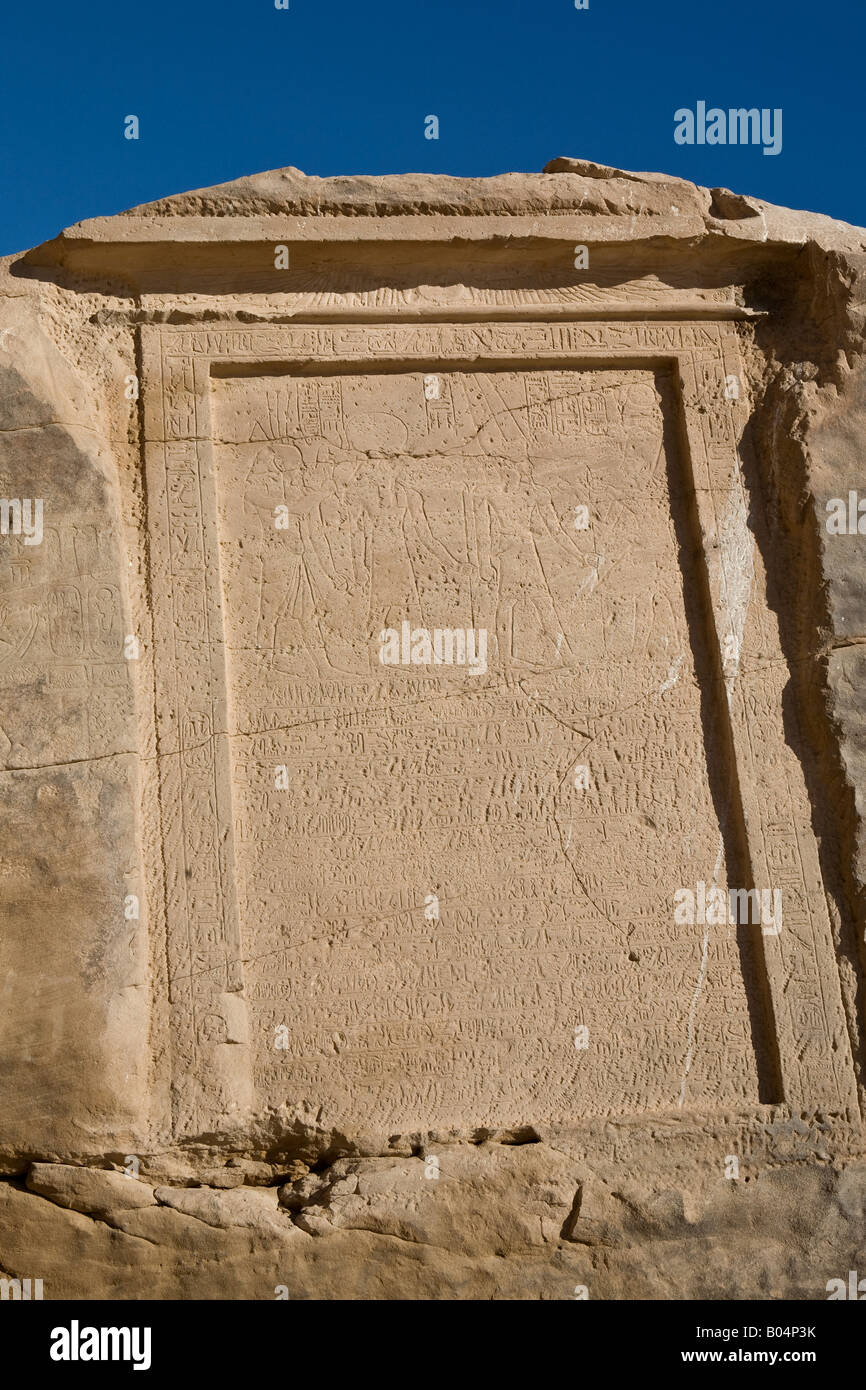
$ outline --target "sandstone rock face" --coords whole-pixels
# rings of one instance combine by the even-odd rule
[[[866,639],[863,330],[866,231],[733,193],[562,158],[538,175],[313,179],[286,168],[82,224],[3,264],[0,303],[0,1030],[0,1273],[43,1281],[46,1298],[825,1298],[828,1282],[866,1265],[863,1033],[866,902],[864,643]]]

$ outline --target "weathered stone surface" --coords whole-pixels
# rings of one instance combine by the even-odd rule
[[[133,1211],[119,1193],[114,1210],[104,1201],[98,1219],[7,1184],[0,1185],[0,1216],[4,1271],[31,1270],[44,1281],[46,1297],[238,1299],[534,1299],[613,1298],[826,1298],[826,1281],[863,1266],[866,1255],[863,1200],[866,1165],[795,1165],[768,1169],[750,1183],[717,1181],[704,1196],[633,1181],[616,1188],[542,1144],[488,1147],[487,1153],[444,1149],[438,1183],[411,1173],[406,1162],[365,1160],[339,1165],[339,1176],[322,1173],[320,1214],[293,1221],[271,1191],[156,1188],[153,1205]],[[568,1183],[580,1171],[580,1184],[568,1209]],[[337,1193],[348,1182],[358,1193]]]
[[[864,1135],[863,545],[857,525],[863,430],[863,230],[736,193],[560,158],[539,175],[317,179],[282,169],[83,223],[2,265],[0,289],[0,498],[0,742],[0,1175],[0,1270],[45,1281],[46,1297],[345,1298],[570,1298],[826,1296],[826,1282],[866,1263]],[[839,498],[854,528],[827,525]]]
[[[29,1190],[59,1205],[111,1223],[111,1218],[119,1212],[155,1205],[157,1200],[150,1186],[124,1174],[113,1171],[59,1164],[34,1163],[28,1170],[26,1183]]]

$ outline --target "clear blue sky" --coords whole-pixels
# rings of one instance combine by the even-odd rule
[[[277,10],[272,0],[85,0],[84,5],[34,0],[4,8],[0,110],[0,254],[19,250],[51,237],[71,222],[264,169],[292,165],[314,174],[430,171],[481,175],[510,170],[538,170],[555,155],[569,154],[633,169],[659,170],[865,224],[866,7],[861,0],[596,0],[579,12],[571,0],[290,0],[289,11]],[[700,100],[711,106],[783,108],[783,148],[778,156],[764,156],[760,146],[679,146],[673,141],[673,110]],[[124,140],[123,119],[131,113],[140,117],[140,140]],[[439,141],[424,139],[424,118],[433,113],[441,120]]]

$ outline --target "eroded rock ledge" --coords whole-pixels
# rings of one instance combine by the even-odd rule
[[[439,1150],[439,1177],[434,1179],[424,1158],[343,1158],[324,1169],[273,1186],[263,1168],[239,1162],[212,1175],[211,1185],[153,1184],[114,1170],[34,1163],[24,1179],[0,1181],[1,1268],[9,1277],[42,1278],[45,1299],[520,1299],[822,1299],[829,1281],[865,1264],[866,1164],[809,1163],[771,1169],[740,1182],[720,1181],[702,1199],[673,1188],[650,1194],[638,1178],[613,1189],[556,1149],[537,1143],[519,1146],[455,1145]]]

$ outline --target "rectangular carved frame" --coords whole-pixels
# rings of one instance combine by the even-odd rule
[[[246,1047],[241,928],[235,892],[232,798],[214,465],[210,417],[212,376],[233,370],[293,371],[315,366],[374,370],[397,362],[424,372],[469,366],[526,365],[528,369],[642,366],[669,371],[675,387],[686,485],[694,489],[696,521],[728,709],[737,789],[752,884],[781,887],[786,901],[782,931],[762,937],[784,1105],[796,1115],[856,1120],[855,1079],[831,930],[802,769],[785,739],[781,710],[786,668],[776,624],[752,580],[758,559],[747,523],[747,502],[737,447],[748,416],[736,323],[714,316],[666,320],[418,322],[266,323],[243,326],[145,325],[141,329],[150,590],[153,597],[155,735],[159,762],[160,837],[148,853],[152,929],[165,939],[172,1060],[173,1124],[177,1138],[224,1131],[255,1107]],[[769,807],[760,796],[761,768],[769,762],[784,770],[789,794]]]

